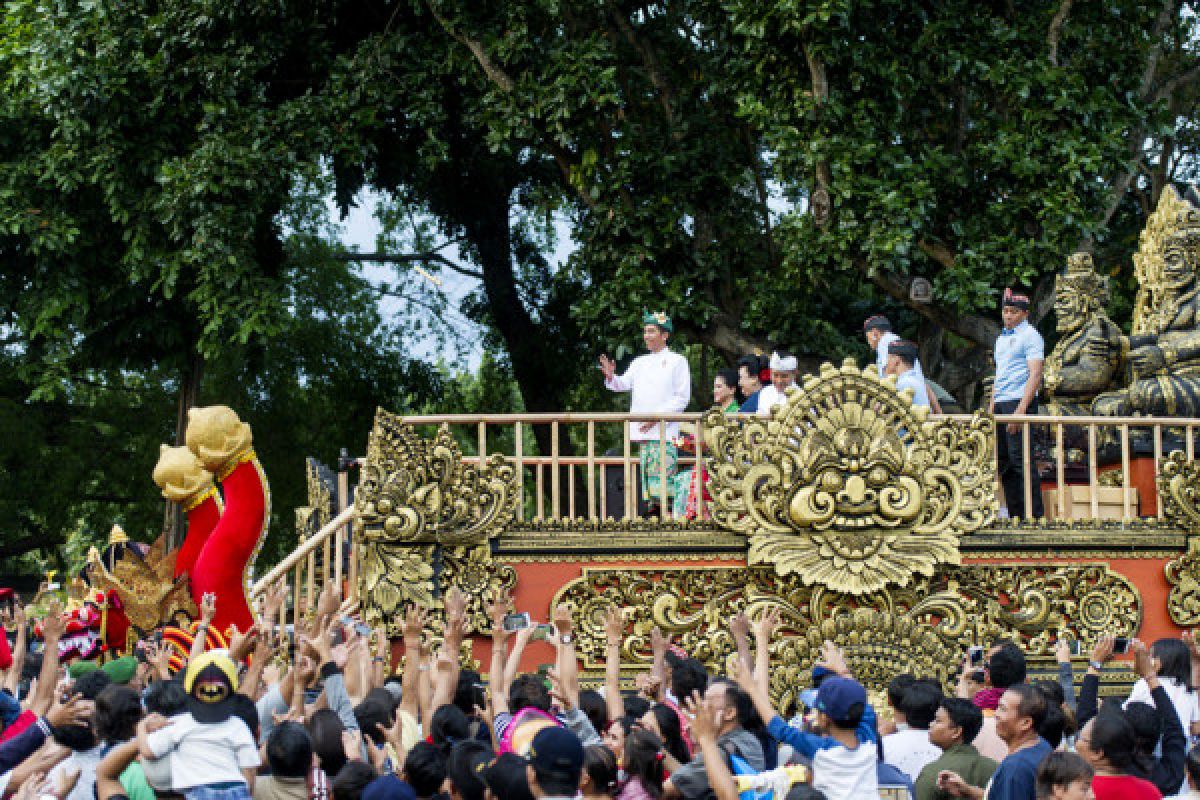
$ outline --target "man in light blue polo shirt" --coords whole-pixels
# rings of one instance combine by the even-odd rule
[[[1037,392],[1041,384],[1044,364],[1044,343],[1042,337],[1028,321],[1029,298],[1006,288],[1002,306],[1002,317],[1004,328],[995,343],[994,359],[996,367],[991,412],[995,414],[1036,414],[1038,409]],[[997,427],[998,471],[1004,491],[1009,518],[1026,518],[1023,459],[1022,426],[1016,423]],[[1036,472],[1032,477],[1032,508],[1027,511],[1032,518],[1044,516],[1040,484]]]
[[[897,338],[888,345],[887,351],[886,374],[896,377],[896,388],[898,392],[907,388],[913,391],[913,405],[929,407],[930,403],[925,380],[915,367],[918,349],[915,343]]]

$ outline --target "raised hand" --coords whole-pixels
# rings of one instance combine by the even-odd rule
[[[334,581],[327,581],[318,597],[316,614],[320,617],[325,617],[335,614],[341,602],[340,590]]]
[[[848,677],[851,676],[851,672],[845,660],[844,654],[838,646],[831,641],[827,640],[822,644],[822,654],[820,659],[815,664],[822,666],[840,676]]]
[[[361,730],[343,730],[341,735],[344,755],[347,761],[362,760],[363,736]]]
[[[488,604],[488,611],[492,624],[492,635],[494,640],[501,642],[507,641],[510,632],[504,630],[504,618],[508,613],[512,603],[511,595],[507,589],[502,589],[497,591],[496,595],[492,602]]]
[[[704,706],[702,695],[697,691],[685,700],[685,710],[691,720],[689,730],[690,735],[697,744],[710,741],[715,742],[719,728],[715,715]]]
[[[1200,641],[1197,641],[1196,632],[1192,631],[1184,631],[1181,635],[1182,640],[1187,645],[1192,661],[1200,661]]]
[[[256,626],[252,625],[246,632],[240,632],[236,625],[231,625],[231,633],[229,645],[230,657],[236,662],[244,661],[256,644]]]
[[[1115,641],[1115,637],[1106,634],[1098,639],[1096,644],[1093,650],[1091,660],[1103,664],[1112,659]]]
[[[656,655],[661,655],[665,653],[670,645],[670,641],[669,637],[665,636],[659,628],[656,626],[651,630],[650,639],[652,653]]]
[[[200,609],[202,624],[206,626],[211,624],[216,614],[216,597],[215,593],[207,592],[202,597]]]
[[[573,625],[572,620],[571,609],[569,605],[565,603],[559,603],[553,611],[551,622],[560,640],[564,636],[571,634]]]
[[[92,715],[94,707],[93,703],[85,699],[80,695],[73,695],[64,702],[56,701],[46,714],[46,722],[53,728],[75,725],[83,725],[88,723]],[[57,692],[55,697],[62,697]]]
[[[447,621],[449,622],[453,620],[464,618],[467,606],[467,597],[458,586],[452,586],[447,592],[444,599],[444,603]]]
[[[748,642],[748,638],[750,629],[750,622],[748,617],[743,611],[739,611],[731,620],[730,627],[731,633],[736,643],[741,644]]]
[[[66,621],[65,617],[53,610],[51,613],[47,614],[42,623],[43,639],[47,644],[47,649],[49,649],[49,643],[52,642],[56,645],[61,638],[65,631]]]
[[[1131,642],[1131,646],[1134,656],[1134,672],[1149,682],[1151,678],[1156,678],[1158,672],[1154,657],[1149,648],[1140,639],[1136,639]]]
[[[613,606],[606,610],[603,622],[608,646],[620,646],[623,640],[624,626],[623,614],[620,608]]]
[[[425,609],[418,605],[411,605],[406,609],[403,633],[403,637],[406,643],[413,641],[419,641],[427,623],[427,615]]]
[[[754,624],[754,629],[756,637],[761,640],[769,640],[774,633],[780,626],[782,616],[781,609],[777,606],[772,606],[767,609],[764,612]]]
[[[264,604],[265,608],[265,616],[274,619],[285,605],[288,594],[288,587],[285,579],[282,578],[271,587],[266,595]]]
[[[616,369],[616,363],[606,354],[601,354],[598,359],[599,366],[603,376],[606,381],[611,379],[615,375]]]

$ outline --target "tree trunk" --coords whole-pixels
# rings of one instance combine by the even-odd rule
[[[204,367],[204,358],[189,345],[189,353],[180,377],[180,386],[177,404],[177,414],[175,440],[176,447],[186,445],[186,430],[188,419],[188,411],[195,406],[202,382]],[[164,516],[164,530],[168,551],[181,546],[185,532],[185,526],[182,508],[177,502],[165,501]]]

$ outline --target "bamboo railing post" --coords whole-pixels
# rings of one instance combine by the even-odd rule
[[[1059,519],[1067,519],[1067,486],[1065,480],[1065,465],[1064,434],[1063,423],[1056,423],[1056,478],[1058,515]]]
[[[479,467],[483,469],[486,465],[487,451],[487,435],[486,430],[487,422],[481,420],[478,424],[477,438],[478,456]]]
[[[518,508],[517,519],[524,521],[524,513],[524,470],[523,447],[523,425],[521,421],[515,422],[515,451],[514,455],[516,464],[517,490],[517,500]]]
[[[1033,481],[1037,478],[1032,467],[1030,433],[1030,426],[1028,422],[1022,422],[1022,451],[1024,486],[1024,507],[1027,518],[1032,518]],[[1040,493],[1040,479],[1038,479],[1038,490]]]
[[[560,493],[559,433],[559,424],[557,420],[551,423],[551,513],[553,519],[561,518]]]
[[[587,515],[589,520],[596,519],[595,492],[595,423],[592,419],[587,424]],[[603,486],[603,480],[600,485]]]
[[[1131,483],[1130,468],[1129,439],[1129,426],[1127,422],[1120,425],[1121,440],[1122,482],[1122,496],[1123,518],[1126,522],[1133,518],[1129,493]]]
[[[1088,451],[1089,473],[1089,494],[1091,514],[1091,519],[1096,521],[1099,517],[1097,437],[1095,424],[1088,424]]]
[[[693,483],[696,487],[697,495],[697,519],[706,520],[708,516],[705,500],[705,490],[706,478],[704,459],[704,432],[702,423],[698,420],[696,430],[695,443],[696,451],[696,463],[693,474]]]
[[[347,538],[346,526],[339,526],[337,530],[335,548],[336,553],[335,564],[335,581],[339,589],[343,589],[342,583],[343,573],[343,562],[345,555],[345,545]],[[344,468],[338,472],[337,488],[338,494],[338,511],[339,515],[344,511],[348,504],[349,492],[348,474]],[[349,591],[344,591],[345,596],[349,595]]]
[[[537,520],[541,521],[545,519],[544,512],[544,477],[543,466],[540,459],[536,462],[535,470],[536,474],[535,486],[536,488],[536,502]]]
[[[624,486],[625,494],[624,503],[625,519],[635,516],[637,505],[636,501],[633,497],[633,490],[631,454],[630,423],[626,421],[623,425],[623,454]]]
[[[666,520],[669,512],[668,499],[668,480],[666,470],[666,422],[660,419],[658,424],[659,442],[660,501],[659,520]]]
[[[1153,429],[1154,463],[1154,469],[1155,485],[1157,488],[1162,456],[1162,429],[1160,424],[1154,424]],[[1163,519],[1163,505],[1160,497],[1156,504],[1157,518]]]

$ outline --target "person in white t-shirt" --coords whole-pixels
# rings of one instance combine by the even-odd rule
[[[598,358],[606,388],[615,392],[631,392],[630,413],[645,412],[650,415],[682,413],[690,401],[691,382],[689,365],[685,357],[668,349],[668,342],[673,332],[673,322],[664,312],[645,312],[643,318],[643,340],[649,352],[634,359],[624,374],[617,374],[615,362],[604,353]],[[659,507],[664,488],[669,499],[672,479],[676,473],[677,451],[672,441],[679,434],[679,422],[670,422],[664,426],[652,419],[630,422],[629,439],[639,445],[640,481],[649,516],[666,512]],[[660,430],[665,432],[665,441],[660,443]]]
[[[799,365],[796,357],[785,351],[772,352],[770,360],[771,385],[764,387],[759,394],[757,414],[766,417],[770,416],[773,407],[786,401],[786,391],[794,386]]]
[[[1159,683],[1171,701],[1185,736],[1190,740],[1200,729],[1200,701],[1197,690],[1192,686],[1192,657],[1188,645],[1179,638],[1163,638],[1154,642],[1150,648]],[[1124,705],[1139,702],[1154,706],[1150,688],[1144,678],[1139,678]],[[1163,795],[1169,799],[1187,797],[1188,786],[1185,779],[1174,795]]]
[[[905,728],[884,736],[882,740],[884,761],[903,771],[914,783],[924,767],[942,755],[941,749],[929,740],[929,728],[944,698],[941,689],[933,681],[918,680],[905,688],[900,702],[906,723]]]
[[[226,650],[211,650],[188,663],[183,686],[188,695],[188,712],[168,720],[148,718],[138,730],[139,756],[150,761],[169,758],[172,789],[182,793],[190,800],[250,800],[255,773],[261,761],[253,736],[245,722],[233,715],[233,696],[237,688],[237,669]]]

